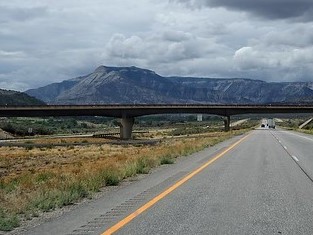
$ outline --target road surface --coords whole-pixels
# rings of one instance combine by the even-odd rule
[[[113,231],[117,234],[313,234],[313,140],[312,136],[281,130],[256,130],[245,136],[239,136],[193,155],[187,158],[182,158],[175,164],[159,168],[144,178],[109,190],[101,198],[91,202],[85,203],[73,210],[27,231],[19,231],[23,234],[108,234]]]

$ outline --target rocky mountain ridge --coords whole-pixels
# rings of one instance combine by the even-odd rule
[[[224,79],[189,77],[163,77],[150,70],[133,67],[114,67],[100,66],[94,72],[87,75],[75,78],[58,83],[54,83],[43,87],[26,91],[28,95],[33,96],[50,104],[125,104],[142,103],[146,104],[155,103],[202,103],[253,104],[276,103],[298,103],[303,101],[308,102],[313,101],[313,82],[304,82],[270,83],[259,80],[236,78]]]

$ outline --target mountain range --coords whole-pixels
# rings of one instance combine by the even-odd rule
[[[114,67],[100,66],[92,73],[65,81],[26,91],[27,94],[50,104],[136,104],[140,103],[144,104],[179,103],[245,104],[293,103],[309,103],[313,102],[313,82],[267,82],[259,80],[236,78],[221,79],[213,78],[185,77],[163,77],[150,70],[133,67]]]

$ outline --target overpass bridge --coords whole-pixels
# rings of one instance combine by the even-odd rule
[[[174,114],[178,113],[191,114],[209,114],[223,116],[224,118],[225,130],[229,132],[230,126],[230,118],[232,115],[247,114],[297,113],[313,113],[313,105],[223,105],[201,104],[130,104],[128,105],[114,104],[108,105],[57,105],[35,106],[0,106],[0,117],[34,117],[57,116],[103,116],[121,118],[120,131],[120,135],[122,139],[130,139],[132,135],[132,130],[135,118],[141,116],[159,114]]]

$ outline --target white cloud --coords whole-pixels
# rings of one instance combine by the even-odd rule
[[[243,47],[236,51],[234,57],[235,62],[241,70],[257,70],[255,71],[266,69],[274,68],[280,65],[280,60],[279,62],[280,57],[276,52],[270,52],[266,51],[265,53],[262,51],[256,49],[258,48],[248,47]]]
[[[300,76],[302,81],[312,81],[313,65],[313,46],[302,48],[283,47],[271,48],[273,50],[266,50],[267,48],[263,45],[259,45],[254,47],[245,47],[241,48],[235,52],[234,57],[234,61],[236,66],[238,70],[242,71],[246,74],[255,74],[256,77],[261,79],[261,78],[265,77],[269,80],[288,81],[298,81]]]
[[[0,58],[4,59],[7,58],[25,58],[25,56],[26,56],[24,52],[20,51],[6,51],[0,50]]]

